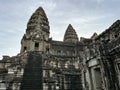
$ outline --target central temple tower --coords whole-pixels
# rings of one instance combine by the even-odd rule
[[[44,52],[44,50],[45,52],[47,45],[48,47],[47,42],[49,38],[50,31],[49,22],[47,17],[42,7],[39,7],[33,14],[29,20],[29,21],[27,25],[26,34],[25,33],[21,41],[21,53],[27,51],[40,51]]]

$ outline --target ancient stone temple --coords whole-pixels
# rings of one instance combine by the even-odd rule
[[[20,53],[16,56],[11,57],[7,56],[3,56],[3,58],[0,62],[0,90],[120,90],[120,20],[118,20],[111,26],[103,32],[101,34],[97,35],[95,32],[91,38],[87,38],[81,37],[80,40],[75,30],[71,24],[70,23],[66,29],[63,39],[63,41],[56,41],[49,37],[50,33],[50,28],[48,19],[46,14],[42,7],[39,7],[32,15],[28,22],[26,31],[21,41],[21,49]]]

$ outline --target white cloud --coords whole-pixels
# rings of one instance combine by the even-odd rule
[[[67,16],[69,17],[65,18],[67,17],[59,18],[57,23],[56,21],[56,26],[53,27],[55,28],[51,27],[53,28],[51,31],[51,36],[53,36],[53,40],[55,37],[55,40],[63,40],[64,34],[66,29],[68,25],[68,24],[72,24],[73,26],[76,30],[79,37],[82,37],[80,36],[88,38],[91,37],[94,32],[100,33],[101,32],[107,28],[104,27],[106,27],[105,23],[107,22],[102,23],[104,22],[101,21],[112,16],[111,14],[105,14],[101,15],[95,14],[97,15],[92,14],[94,15],[79,16],[75,17]]]
[[[0,59],[1,61],[2,57],[0,54]]]
[[[98,3],[101,3],[105,1],[106,0],[91,0]]]

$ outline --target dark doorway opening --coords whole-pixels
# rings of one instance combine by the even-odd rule
[[[39,50],[39,43],[37,41],[35,44],[35,50]]]
[[[24,51],[23,49],[24,53],[27,49],[26,45],[25,47],[24,45]]]

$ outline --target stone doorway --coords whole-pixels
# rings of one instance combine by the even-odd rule
[[[64,82],[65,87],[64,90],[82,90],[81,82],[81,78],[80,75],[65,75],[65,84]]]
[[[94,71],[94,81],[93,86],[94,84],[94,90],[103,90],[102,87],[102,80],[100,68],[95,68]]]

